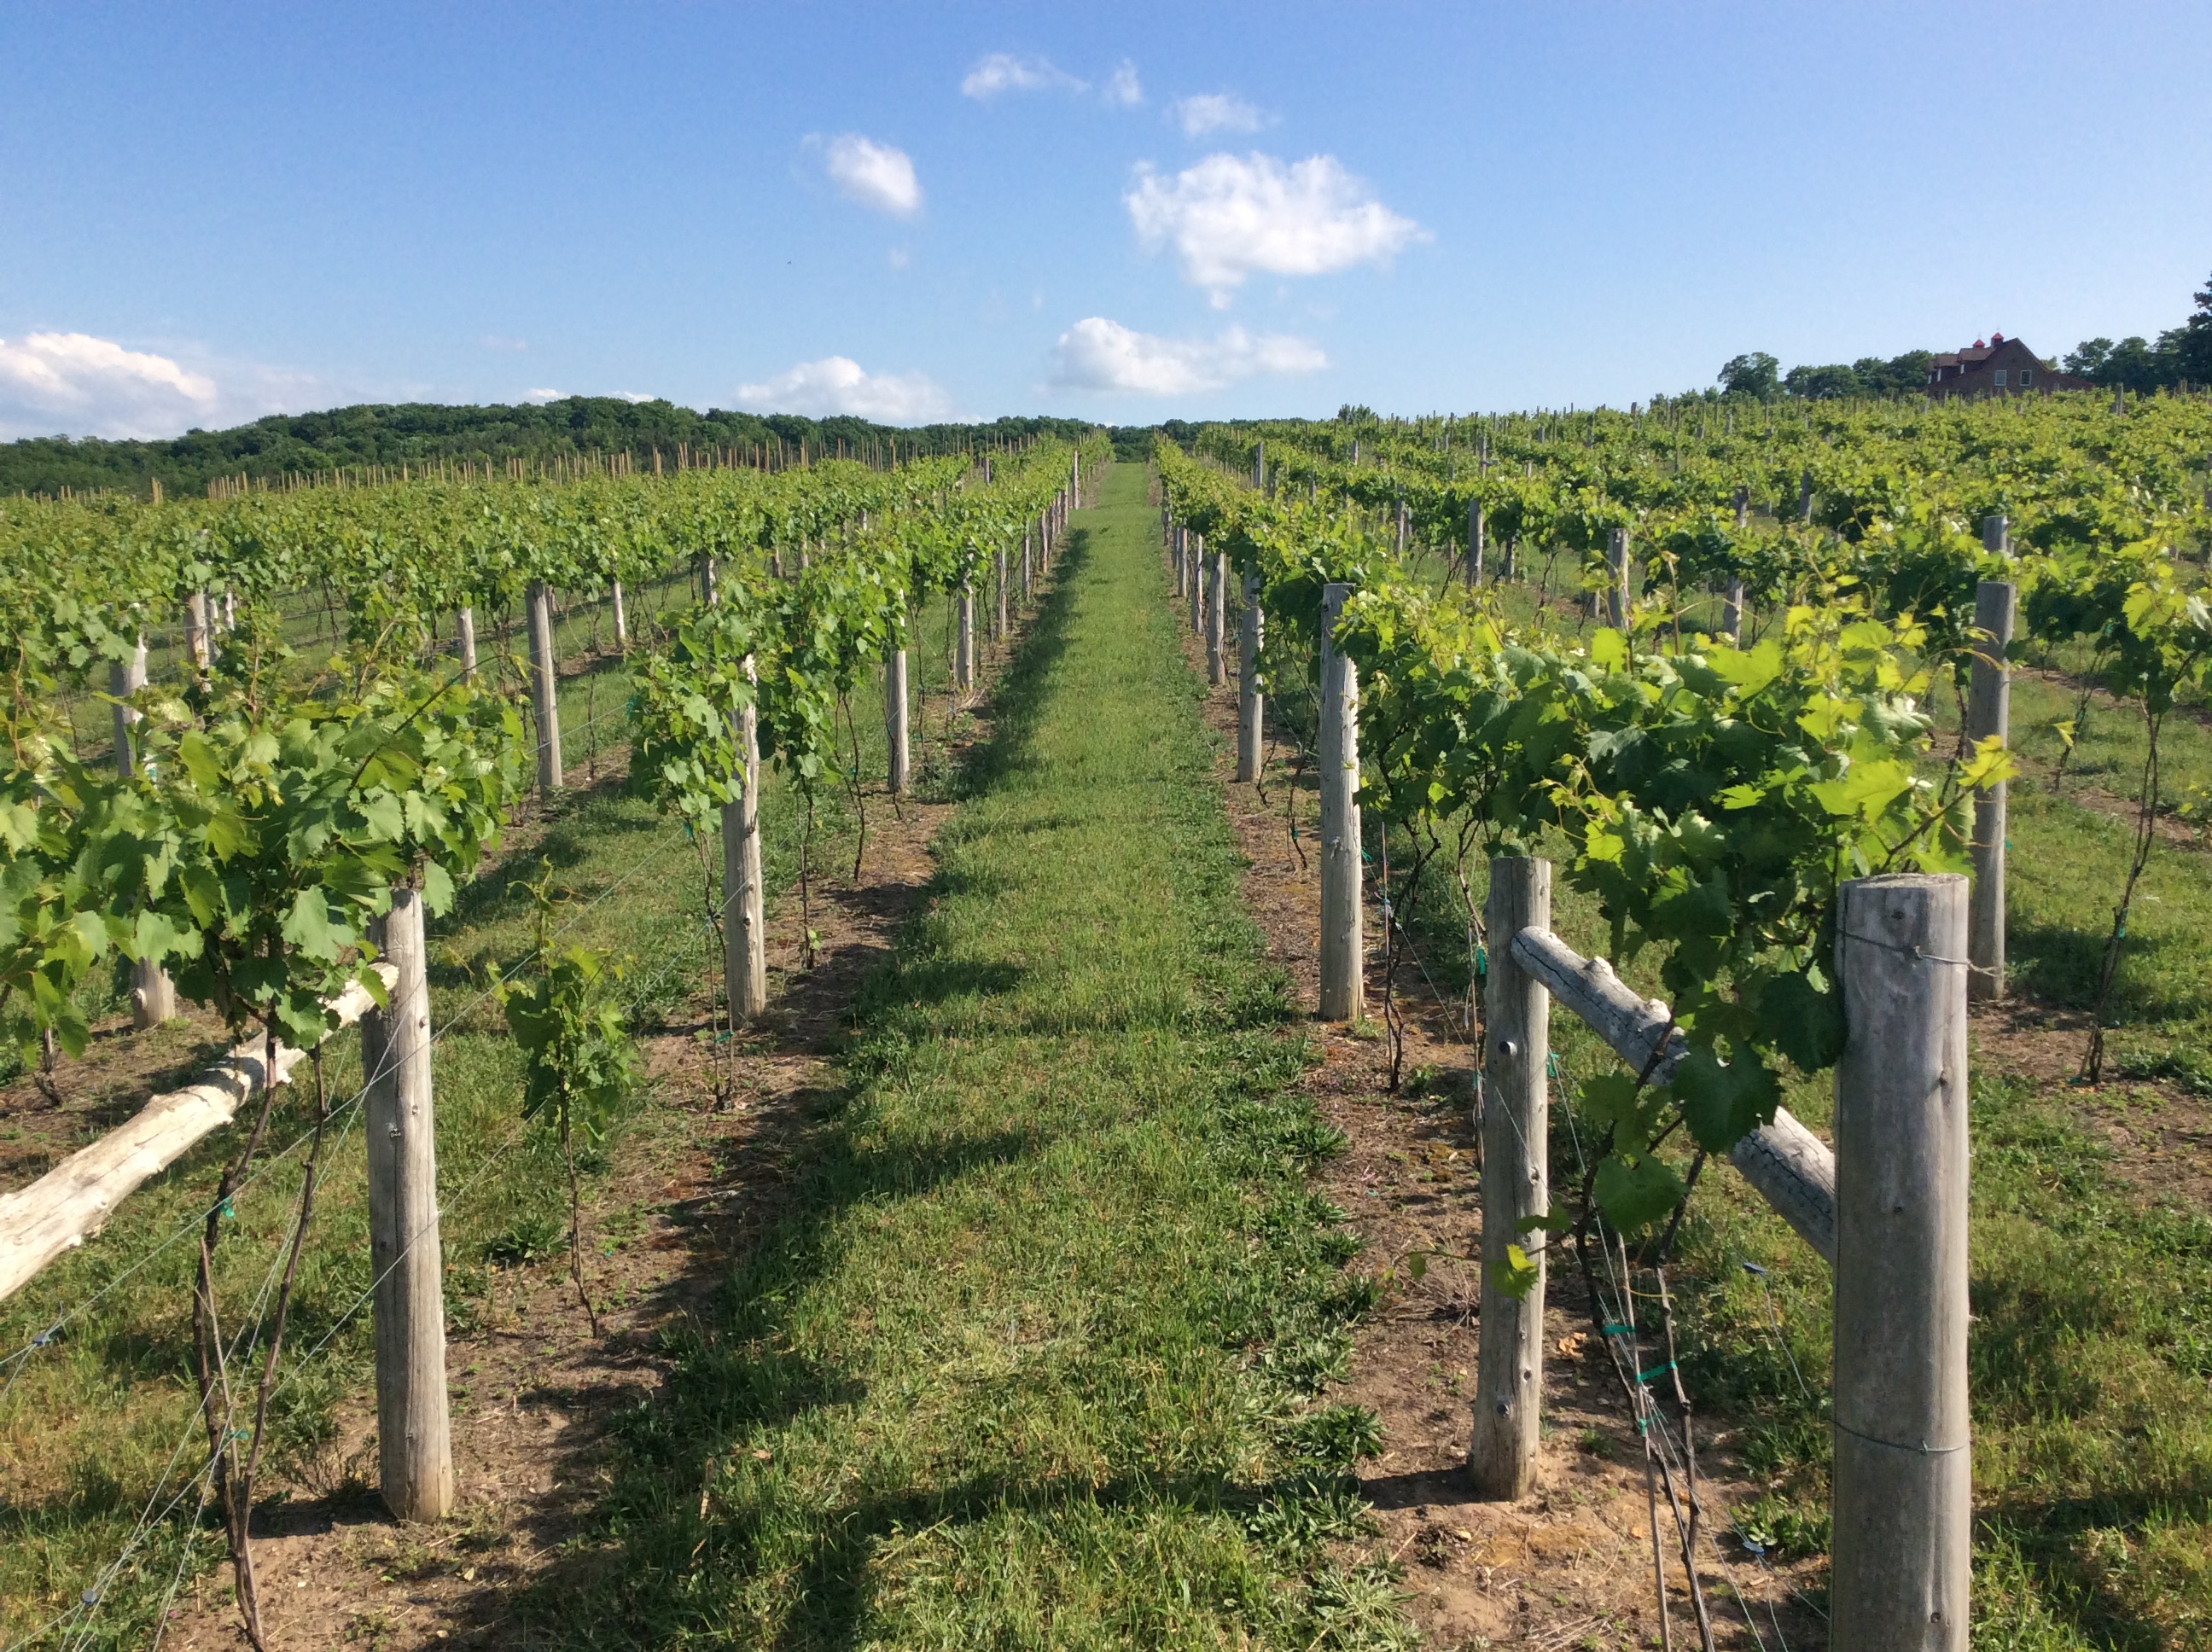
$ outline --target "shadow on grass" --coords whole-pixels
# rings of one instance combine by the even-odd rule
[[[690,1249],[686,1266],[660,1290],[664,1351],[673,1369],[653,1398],[615,1415],[605,1430],[577,1428],[563,1437],[558,1479],[596,1473],[611,1446],[616,1470],[602,1533],[617,1546],[568,1543],[561,1561],[527,1583],[489,1576],[463,1608],[455,1631],[512,1637],[520,1621],[533,1643],[660,1645],[698,1619],[691,1572],[704,1540],[698,1465],[727,1452],[734,1438],[865,1397],[857,1378],[794,1351],[785,1333],[792,1305],[838,1263],[848,1212],[919,1196],[974,1172],[1040,1153],[1048,1144],[1042,1132],[1022,1129],[864,1147],[855,1109],[865,1082],[902,1058],[895,1023],[917,1005],[1010,992],[1022,976],[1019,967],[942,957],[899,958],[917,914],[954,892],[942,871],[909,904],[899,949],[869,968],[853,1005],[865,1052],[830,1087],[787,1095],[726,1165],[720,1182],[734,1198],[707,1201],[678,1224]],[[947,777],[953,800],[977,797],[1027,764],[1057,661],[1066,653],[1075,589],[1091,555],[1088,531],[1077,528],[1060,557],[1055,577],[984,705],[993,730]],[[927,1497],[860,1506],[807,1568],[807,1636],[847,1639],[868,1549],[908,1505],[994,1506],[1010,1489],[978,1483]],[[830,975],[794,979],[788,1043],[805,1046],[800,1029],[824,1018],[851,983]],[[567,1543],[561,1513],[549,1509],[529,1537],[539,1546]],[[741,1521],[716,1525],[719,1545],[748,1541]],[[509,895],[516,877],[477,896],[485,908]],[[548,853],[574,856],[555,828]]]
[[[2008,963],[2014,979],[2027,994],[2069,1009],[2087,1010],[2094,1002],[2110,933],[2059,925],[2013,925],[2007,936]],[[2168,963],[2181,957],[2172,938],[2130,932],[2124,938],[2108,1014],[2119,1025],[2194,1020],[2203,1012],[2201,999],[2173,982]],[[2186,956],[2192,960],[2203,941],[2193,937]]]

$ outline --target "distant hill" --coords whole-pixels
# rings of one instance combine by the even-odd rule
[[[643,465],[657,447],[672,462],[680,443],[696,449],[805,444],[809,452],[887,453],[944,452],[1027,434],[1073,437],[1094,428],[1086,421],[1045,417],[1004,418],[990,423],[897,428],[847,416],[818,420],[790,415],[762,416],[717,410],[702,413],[663,400],[634,403],[619,398],[575,397],[546,403],[514,405],[364,404],[295,416],[273,416],[222,432],[193,431],[167,440],[34,438],[0,445],[0,495],[106,489],[147,495],[155,477],[170,494],[202,493],[216,477],[286,475],[363,465],[395,465],[442,459],[494,460],[629,451]]]

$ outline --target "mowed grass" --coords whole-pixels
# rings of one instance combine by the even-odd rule
[[[1348,1326],[1367,1299],[1341,1267],[1353,1246],[1306,1175],[1332,1139],[1286,1087],[1305,1059],[1283,982],[1263,967],[1189,674],[1178,655],[1141,469],[1112,471],[1103,507],[1080,513],[1058,587],[1001,685],[994,737],[965,775],[965,802],[940,834],[933,902],[864,994],[844,1080],[797,1143],[780,1218],[722,1283],[711,1307],[676,1338],[667,1388],[629,1416],[602,1540],[516,1604],[533,1635],[573,1646],[1164,1647],[1395,1645],[1406,1633],[1383,1571],[1328,1558],[1362,1523],[1341,1471],[1373,1442],[1372,1417],[1316,1398],[1349,1357]]]
[[[103,1232],[0,1305],[0,1647],[60,1619],[43,1644],[143,1646],[172,1581],[216,1569],[222,1554],[213,1521],[191,1522],[206,1448],[191,1375],[190,1304],[198,1215],[240,1139],[236,1127],[218,1133],[124,1202]],[[638,1031],[704,1013],[719,971],[702,915],[720,871],[718,846],[703,868],[680,825],[620,793],[611,753],[589,792],[580,734],[591,685],[571,676],[562,695],[574,792],[511,844],[505,861],[460,890],[454,912],[431,926],[434,1060],[448,1330],[465,1338],[494,1297],[512,1299],[516,1266],[565,1278],[566,1183],[553,1139],[520,1120],[522,1065],[486,987],[488,964],[527,970],[537,923],[526,883],[552,875],[558,944],[605,948],[628,965],[613,992]],[[344,1463],[331,1434],[334,1409],[373,1386],[357,1038],[347,1032],[326,1048],[326,1080],[337,1111],[290,1312],[263,1491],[269,1496],[313,1494],[374,1467]],[[300,1188],[301,1146],[313,1121],[313,1087],[305,1066],[272,1117],[270,1142],[294,1151],[264,1165],[226,1221],[215,1271],[225,1324],[236,1333],[263,1311]],[[587,1243],[619,1243],[639,1216],[594,1196],[623,1165],[679,1152],[689,1114],[647,1087],[605,1153],[586,1156]],[[787,936],[798,921],[794,884],[805,814],[795,793],[771,769],[763,786],[763,855],[771,922]],[[856,818],[845,791],[833,788],[818,803],[811,842],[815,868],[850,870]],[[624,739],[621,664],[602,662],[596,694],[602,748]],[[917,691],[945,683],[943,619],[933,608],[917,641]],[[915,750],[924,793],[947,784],[945,729],[936,708]],[[859,714],[859,771],[879,791],[884,761],[881,718]],[[157,1039],[181,1062],[198,1036],[179,1027],[134,1036]],[[588,647],[587,618],[575,613],[562,642],[572,656]],[[46,1134],[50,1125],[0,1116],[0,1132]],[[632,606],[647,623],[681,586]],[[54,1147],[55,1157],[100,1133],[105,1120]]]
[[[2159,1080],[2159,1089],[2116,1081],[2094,1092],[2067,1084],[2087,1032],[2053,1035],[2061,1075],[2033,1077],[1993,1025],[1974,1050],[1972,1367],[1978,1527],[1973,1644],[1985,1652],[2142,1652],[2212,1643],[2212,1222],[2199,1200],[2212,1066],[2212,858],[2200,844],[2161,840],[2138,889],[2107,1017],[2114,1073]],[[1703,1181],[1669,1274],[1682,1299],[1692,1396],[1735,1421],[1745,1461],[1770,1490],[1717,1520],[1790,1557],[1823,1552],[1827,1540],[1832,1283],[1829,1270],[1731,1173]],[[2062,786],[2054,783],[2063,745],[2053,724],[2076,714],[2079,693],[2065,682],[2023,672],[2014,677],[2012,727],[2024,774],[2011,787],[2008,900],[2014,990],[2070,1027],[2088,1010],[2131,851],[2131,820],[2112,800],[2132,798],[2147,747],[2141,712],[2094,695]],[[1573,1017],[1555,1016],[1554,1177],[1583,1151],[1567,1108],[1579,1082],[1618,1063]],[[2200,701],[2174,712],[2160,738],[2168,803],[2212,783],[2212,744]],[[1461,911],[1434,883],[1416,926],[1425,961],[1447,990],[1464,989]],[[1590,901],[1558,887],[1553,927],[1585,954],[1605,950],[1608,928]],[[1822,1130],[1834,1111],[1831,1084],[1819,1077],[1790,1084],[1785,1104]],[[2166,1160],[2124,1162],[2115,1142],[2160,1142],[2172,1132]],[[1644,993],[1657,992],[1656,958],[1647,955],[1622,971]],[[2084,666],[2081,649],[2031,650],[2036,665]],[[1941,686],[1930,703],[1945,731],[1956,730],[1955,701]],[[1510,613],[1533,614],[1536,592],[1525,586],[1503,593]],[[1755,1565],[1740,1543],[1722,1539],[1735,1566]],[[1479,909],[1487,874],[1469,867]]]

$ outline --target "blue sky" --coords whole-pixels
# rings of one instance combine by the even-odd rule
[[[1596,404],[1704,385],[1739,350],[1819,362],[2016,333],[2043,352],[2176,324],[2212,267],[2212,5],[2197,4],[1038,5],[114,5],[15,3],[0,12],[0,434],[164,434],[356,400],[508,401],[545,392],[661,395],[687,404],[860,412],[899,422],[1046,410],[1112,421],[1328,412],[1347,399],[1400,411]]]

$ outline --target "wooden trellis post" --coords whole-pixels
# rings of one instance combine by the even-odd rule
[[[1264,702],[1260,672],[1260,660],[1264,641],[1262,612],[1259,598],[1259,578],[1255,572],[1244,574],[1243,587],[1243,602],[1239,638],[1237,781],[1255,784],[1261,776],[1263,736]]]
[[[1905,874],[1851,880],[1839,890],[1838,968],[1849,1033],[1835,1075],[1837,1263],[1835,1272],[1831,1645],[1838,1652],[1964,1652],[1967,1645],[1972,1515],[1967,1382],[1968,1268],[1968,1091],[1966,951],[1969,906],[1966,880],[1954,875]]]
[[[1328,1021],[1357,1021],[1364,1006],[1364,944],[1360,811],[1356,798],[1359,780],[1357,672],[1355,665],[1335,647],[1332,632],[1352,588],[1346,583],[1324,585],[1321,616],[1321,697],[1318,751],[1321,854],[1320,1017]]]
[[[886,663],[884,681],[885,696],[884,715],[887,742],[887,776],[889,789],[895,795],[905,795],[910,785],[909,724],[908,683],[908,651],[902,647],[893,651]]]
[[[557,677],[554,656],[549,587],[542,581],[531,581],[527,592],[527,616],[532,695],[538,742],[538,777],[540,792],[549,794],[564,786],[557,702]]]
[[[1478,1371],[1468,1464],[1477,1495],[1494,1500],[1516,1500],[1529,1491],[1540,1436],[1547,1235],[1522,1235],[1518,1221],[1548,1211],[1548,991],[1499,941],[1532,927],[1549,931],[1552,866],[1545,859],[1500,856],[1491,860],[1484,932],[1494,939],[1485,985],[1482,1080],[1482,1262]],[[1499,1288],[1493,1277],[1506,1269],[1512,1246],[1522,1248],[1538,1271],[1527,1296],[1517,1298]]]
[[[210,629],[207,598],[204,592],[195,591],[190,593],[186,600],[185,639],[187,657],[192,670],[198,673],[205,673],[212,664],[212,644]]]
[[[135,770],[134,729],[142,714],[121,701],[146,686],[148,649],[143,633],[137,637],[131,660],[112,662],[110,670],[110,693],[118,702],[113,708],[113,749],[118,774],[127,779]],[[174,981],[159,964],[141,961],[131,963],[131,1005],[133,1028],[141,1030],[175,1017],[179,1012]]]
[[[962,691],[972,689],[975,678],[975,599],[972,581],[964,579],[958,592],[956,662],[956,684]]]
[[[2008,784],[2001,780],[1975,793],[1970,938],[1967,954],[1972,966],[1968,982],[1968,997],[1978,1001],[1996,1001],[2005,994]],[[1975,628],[1979,634],[1971,668],[1967,714],[1967,736],[1976,743],[1992,735],[2008,743],[2009,672],[2005,653],[2014,635],[2017,592],[2013,582],[1984,580],[1977,586]],[[2003,519],[1993,518],[2002,538]]]
[[[426,944],[421,892],[400,888],[373,933],[382,959],[397,971],[386,1007],[371,1011],[362,1020],[362,1052],[368,1084],[364,1110],[372,1272],[380,1491],[387,1508],[402,1521],[433,1521],[450,1513],[454,1496],[448,1413]]]
[[[1207,597],[1205,629],[1209,684],[1218,687],[1226,681],[1224,609],[1229,566],[1225,553],[1216,552],[1207,556],[1206,570]]]
[[[750,702],[738,713],[738,736],[743,767],[741,794],[722,809],[724,933],[726,981],[732,1020],[757,1018],[767,1007],[764,908],[760,837],[760,769],[757,707]],[[903,654],[901,651],[899,680],[901,699],[904,689]],[[753,676],[753,662],[749,656],[744,665],[748,678]],[[899,745],[903,746],[903,720],[902,715]]]
[[[1744,582],[1740,574],[1732,573],[1727,578],[1723,600],[1723,629],[1727,636],[1735,641],[1741,643],[1745,591]],[[1735,525],[1740,535],[1747,529],[1749,517],[1749,495],[1747,487],[1739,485],[1735,491],[1734,501]]]

